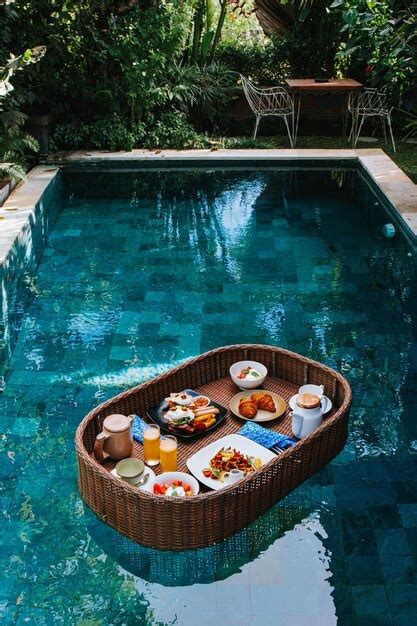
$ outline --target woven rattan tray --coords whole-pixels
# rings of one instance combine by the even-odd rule
[[[349,384],[339,373],[319,363],[280,348],[260,345],[234,345],[213,350],[190,360],[176,368],[119,395],[93,409],[82,421],[76,432],[76,446],[79,474],[79,489],[84,500],[101,519],[131,539],[143,545],[160,549],[181,550],[211,545],[243,529],[338,454],[346,442],[351,393]],[[268,376],[263,387],[278,393],[287,401],[304,383],[324,384],[326,395],[333,401],[333,409],[318,429],[272,461],[237,484],[214,492],[201,489],[200,495],[188,499],[165,498],[142,491],[110,475],[115,463],[99,464],[92,453],[96,436],[101,431],[104,418],[113,413],[146,415],[146,409],[157,404],[171,392],[189,388],[196,389],[226,407],[237,389],[229,377],[229,368],[234,362],[247,359],[263,362],[268,369]],[[179,471],[187,471],[186,461],[194,452],[215,440],[240,429],[243,422],[229,413],[223,423],[208,435],[193,441],[179,441]],[[288,408],[284,416],[265,426],[286,434],[292,434]],[[134,443],[133,457],[143,458],[142,445]]]

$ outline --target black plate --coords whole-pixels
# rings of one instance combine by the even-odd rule
[[[193,439],[200,436],[203,436],[210,432],[214,429],[223,421],[227,414],[227,410],[226,408],[211,400],[209,405],[218,408],[219,412],[216,416],[216,422],[208,429],[190,434],[185,433],[179,429],[173,428],[169,428],[164,419],[162,414],[168,409],[168,403],[164,400],[160,405],[152,407],[146,411],[148,416],[154,423],[159,425],[161,430],[167,433],[174,435],[183,439]],[[205,395],[190,389],[185,389],[184,391],[193,397]]]

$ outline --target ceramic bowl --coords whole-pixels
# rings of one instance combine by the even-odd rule
[[[115,470],[118,477],[125,481],[135,485],[139,484],[142,479],[145,467],[144,463],[141,460],[133,458],[125,458],[117,463]]]
[[[160,484],[169,483],[173,481],[179,480],[185,483],[189,484],[193,492],[193,495],[197,495],[199,492],[199,483],[194,477],[187,473],[183,472],[167,472],[162,474],[158,475],[150,482],[148,490],[153,494],[153,487],[156,483]]]
[[[249,360],[245,360],[234,363],[231,367],[229,371],[232,379],[235,384],[240,388],[244,390],[247,389],[254,389],[262,385],[267,375],[268,371],[266,367],[262,364],[258,362]],[[241,370],[249,366],[256,370],[261,374],[260,378],[253,380],[239,379],[237,377]]]

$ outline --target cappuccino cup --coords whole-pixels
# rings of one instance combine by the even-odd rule
[[[327,412],[326,411],[328,405],[328,401],[324,394],[324,385],[306,384],[302,386],[298,390],[299,395],[309,394],[319,397],[321,406],[323,412]]]

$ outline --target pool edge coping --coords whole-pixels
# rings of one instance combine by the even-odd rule
[[[350,160],[359,162],[365,171],[386,197],[413,236],[417,238],[417,187],[405,173],[399,168],[383,150],[379,149],[267,149],[183,150],[168,150],[154,151],[137,149],[129,152],[80,151],[66,154],[52,164],[46,164],[35,167],[28,175],[26,180],[13,191],[0,209],[0,264],[4,264],[15,242],[25,230],[37,204],[48,186],[64,164],[79,162],[84,163],[102,161],[154,161],[161,164],[165,161],[180,161],[189,165],[193,160],[222,161],[228,160],[241,162],[248,160],[270,161],[313,160]]]
[[[39,165],[31,170],[24,181],[15,188],[0,208],[0,266],[4,266],[14,246],[24,234],[30,223],[30,219],[34,214],[38,203],[49,185],[55,177],[60,172],[60,167],[47,165]]]

